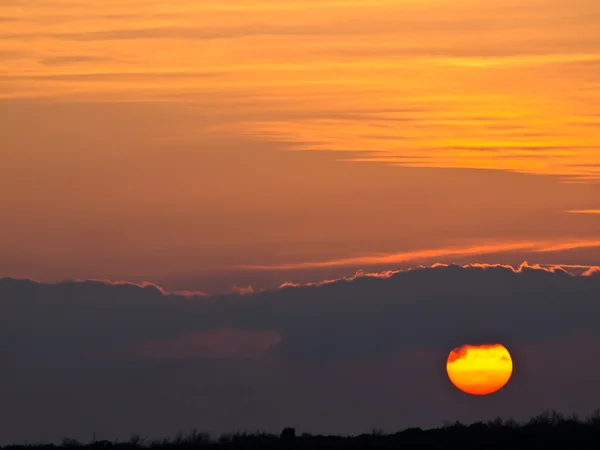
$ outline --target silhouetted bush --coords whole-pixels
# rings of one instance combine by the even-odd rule
[[[513,449],[521,450],[548,449],[582,450],[593,449],[600,449],[600,410],[596,410],[592,415],[582,420],[574,415],[567,417],[555,411],[546,411],[530,419],[524,423],[519,423],[512,419],[504,420],[499,418],[486,422],[478,422],[467,425],[459,422],[448,422],[442,428],[427,430],[412,428],[392,434],[386,434],[378,430],[357,436],[344,437],[336,436],[317,436],[305,433],[297,437],[295,428],[285,428],[279,436],[266,433],[238,433],[224,434],[214,441],[209,434],[194,431],[187,435],[179,433],[172,439],[157,440],[147,443],[140,435],[133,435],[128,442],[95,441],[86,445],[67,438],[63,439],[60,445],[44,444],[0,447],[0,450],[69,450],[80,449],[141,450],[148,448],[155,450],[195,449],[201,447],[212,447],[216,449],[259,450],[291,449],[298,450],[335,450],[398,449],[459,449],[463,450],[480,449],[490,450]]]
[[[288,441],[295,439],[296,435],[296,432],[294,428],[290,428],[288,427],[283,430],[280,436],[281,440]]]

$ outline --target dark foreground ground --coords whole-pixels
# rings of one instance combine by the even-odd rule
[[[369,434],[345,437],[337,436],[319,436],[307,434],[298,435],[294,429],[288,427],[279,435],[263,433],[242,433],[226,434],[214,439],[206,433],[193,432],[187,435],[182,434],[170,439],[147,442],[139,436],[134,436],[127,442],[98,441],[85,444],[65,438],[60,445],[47,444],[17,445],[0,447],[0,450],[84,450],[125,450],[162,449],[166,450],[202,448],[225,449],[312,449],[448,449],[485,449],[514,449],[518,450],[555,449],[575,450],[580,449],[600,449],[600,410],[586,420],[573,417],[566,418],[556,412],[548,412],[532,418],[527,423],[518,423],[512,420],[497,419],[489,422],[480,422],[469,425],[459,423],[449,424],[437,429],[424,430],[417,428],[409,429],[393,434],[385,434],[375,431]]]

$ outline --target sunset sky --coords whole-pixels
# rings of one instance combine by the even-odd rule
[[[328,274],[265,273],[285,265],[319,268],[322,263],[342,260],[346,274],[382,258],[384,269],[416,259],[420,251],[440,250],[425,262],[445,259],[447,249],[483,248],[467,254],[478,262],[488,246],[514,253],[512,262],[597,264],[600,239],[600,49],[600,4],[594,0],[477,1],[353,0],[208,0],[200,1],[109,0],[95,4],[81,0],[2,0],[0,8],[0,121],[2,135],[0,269],[4,275],[53,281],[76,277],[159,281],[172,287],[224,291],[241,281],[260,288],[288,280],[327,278]],[[539,254],[534,251],[562,244],[584,247],[574,258],[568,253]],[[414,257],[384,259],[388,255],[408,253]],[[261,266],[250,274],[247,266]]]
[[[120,289],[158,289],[163,293],[216,295],[276,292],[304,282],[323,287],[323,282],[369,273],[378,281],[399,270],[442,263],[487,269],[480,264],[501,264],[552,275],[566,271],[577,280],[600,273],[600,8],[599,0],[139,0],[0,0],[0,280],[14,278],[48,287],[65,280],[97,280]],[[225,321],[203,336],[227,353],[238,323]],[[182,345],[180,333],[166,336],[145,335],[137,354]],[[285,332],[252,325],[260,342],[286,342]],[[440,355],[467,342],[440,343]],[[11,283],[9,294],[21,298]]]

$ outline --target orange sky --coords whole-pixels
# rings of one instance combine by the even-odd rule
[[[561,0],[431,0],[210,0],[196,1],[114,0],[92,3],[81,0],[1,0],[0,13],[0,275],[52,280],[65,278],[164,279],[183,277],[226,278],[222,285],[234,285],[239,274],[288,267],[285,279],[295,279],[295,270],[314,269],[316,278],[327,279],[332,261],[348,272],[371,264],[393,269],[397,264],[463,257],[476,261],[505,262],[484,255],[510,252],[515,261],[598,265],[600,235],[600,3],[595,0],[568,2]]]

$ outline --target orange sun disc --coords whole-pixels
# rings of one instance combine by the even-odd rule
[[[491,345],[466,345],[452,350],[448,357],[446,368],[450,380],[457,388],[466,393],[474,395],[486,395],[496,392],[506,385],[512,375],[513,367],[511,355],[503,345],[495,344]]]

